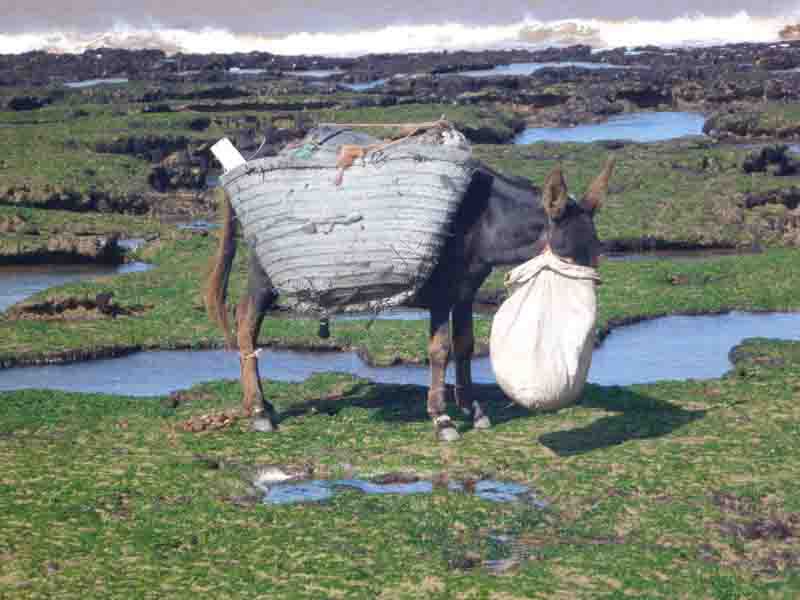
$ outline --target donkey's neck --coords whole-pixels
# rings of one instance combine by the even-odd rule
[[[541,191],[524,180],[513,179],[495,175],[492,191],[481,223],[479,244],[481,258],[485,264],[492,266],[523,262],[540,253],[545,245],[543,234],[549,221],[542,204]]]

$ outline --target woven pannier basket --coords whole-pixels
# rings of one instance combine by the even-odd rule
[[[374,148],[344,171],[341,185],[336,185],[336,158],[341,144],[356,144],[366,148],[379,142],[366,134],[323,126],[312,131],[304,140],[274,157],[250,160],[221,177],[247,241],[278,292],[292,300],[297,310],[337,312],[395,306],[408,302],[427,281],[452,230],[453,221],[477,166],[465,137],[450,127],[440,127],[382,148]]]

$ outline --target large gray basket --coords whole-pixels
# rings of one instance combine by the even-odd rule
[[[342,185],[335,186],[337,152],[342,143],[366,145],[377,141],[364,134],[323,128],[313,131],[301,144],[274,157],[249,161],[221,177],[247,240],[278,291],[294,300],[296,308],[328,311],[388,307],[409,301],[429,277],[451,230],[452,221],[477,167],[465,138],[452,129],[438,129],[368,154],[344,172]]]

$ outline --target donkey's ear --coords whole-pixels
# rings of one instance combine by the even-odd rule
[[[560,166],[556,166],[547,177],[544,183],[542,200],[544,209],[551,219],[557,219],[562,216],[566,208],[568,200],[568,193],[566,184]]]
[[[610,178],[613,172],[615,163],[615,159],[612,155],[608,159],[601,173],[590,186],[585,195],[581,204],[584,209],[592,212],[600,208],[606,197],[608,190]]]

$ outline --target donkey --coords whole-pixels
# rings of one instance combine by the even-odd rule
[[[555,167],[540,189],[525,179],[505,176],[483,165],[476,170],[461,202],[449,238],[431,275],[410,305],[430,310],[429,353],[431,381],[428,393],[427,409],[439,440],[447,442],[458,439],[459,434],[446,412],[446,368],[452,353],[456,367],[455,402],[465,415],[472,418],[475,430],[488,429],[491,424],[480,402],[472,396],[471,360],[474,350],[473,321],[473,302],[477,291],[495,266],[522,263],[548,249],[563,259],[585,266],[596,266],[601,249],[592,218],[606,196],[614,162],[611,157],[579,203],[570,196],[560,167]],[[251,254],[247,289],[236,308],[236,335],[239,349],[244,412],[254,418],[253,427],[260,432],[272,431],[278,426],[274,407],[264,396],[259,376],[256,349],[257,338],[265,313],[276,297],[269,276],[262,268],[256,256]],[[229,348],[235,346],[229,328],[225,299],[229,275],[236,248],[234,237],[233,209],[226,195],[222,202],[222,234],[208,279],[205,300],[210,318],[223,328]]]

